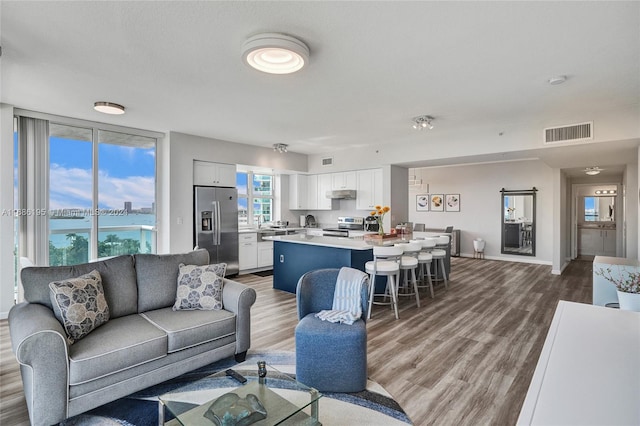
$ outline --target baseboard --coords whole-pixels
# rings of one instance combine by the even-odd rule
[[[485,259],[490,260],[494,260],[511,262],[524,263],[546,265],[551,266],[553,262],[532,258],[529,256],[520,256],[516,258],[515,257],[493,256],[485,255]],[[473,254],[465,253],[461,253],[459,257],[473,258]]]
[[[8,312],[0,312],[0,320],[3,320],[8,318]]]

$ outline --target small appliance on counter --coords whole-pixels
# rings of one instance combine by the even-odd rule
[[[305,218],[305,224],[302,226],[309,228],[314,228],[317,226],[315,217],[312,215],[307,215]]]
[[[379,225],[375,217],[373,216],[367,216],[364,220],[364,231],[371,232],[378,232],[379,230]]]
[[[323,236],[328,236],[349,237],[349,230],[360,230],[360,231],[364,229],[364,218],[360,217],[338,217],[338,228],[323,228]]]

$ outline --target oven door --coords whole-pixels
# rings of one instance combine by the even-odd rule
[[[350,235],[349,234],[348,230],[330,229],[323,229],[323,236],[330,236],[343,237],[347,237]]]

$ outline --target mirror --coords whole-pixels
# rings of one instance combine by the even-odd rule
[[[616,197],[610,196],[586,196],[581,198],[583,198],[582,203],[584,214],[582,221],[587,222],[610,221],[615,221],[615,201]]]
[[[536,202],[536,187],[531,190],[527,190],[515,191],[502,189],[501,212],[502,239],[501,246],[501,253],[508,254],[530,256],[535,256],[535,246],[536,228],[535,224]]]

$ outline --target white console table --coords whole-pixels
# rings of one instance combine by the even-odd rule
[[[517,425],[640,425],[640,313],[564,301],[559,301],[518,420]]]

